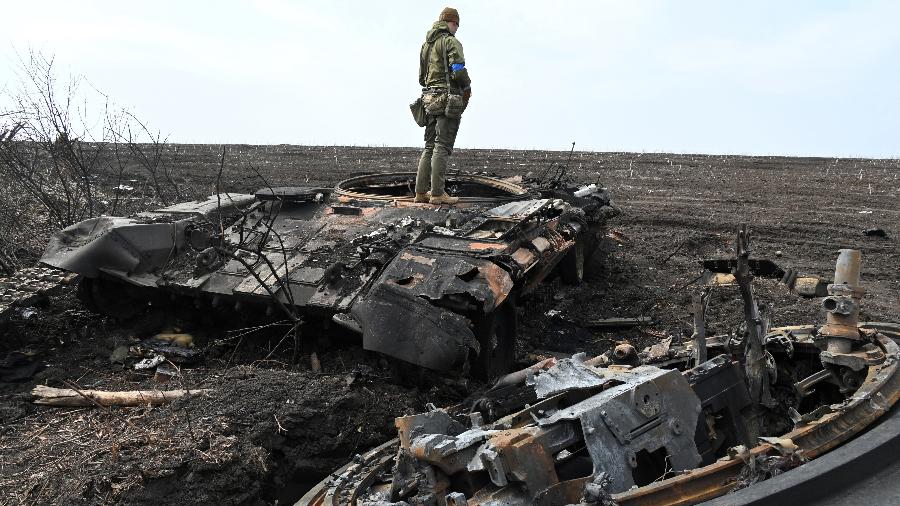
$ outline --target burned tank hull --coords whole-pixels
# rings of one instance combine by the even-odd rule
[[[605,191],[594,186],[586,189],[535,187],[484,176],[462,174],[448,180],[448,191],[465,196],[455,205],[414,204],[411,189],[414,173],[366,175],[343,181],[334,188],[267,188],[250,194],[222,194],[129,217],[97,217],[69,227],[53,236],[42,258],[42,263],[84,276],[82,295],[100,310],[122,317],[141,308],[144,301],[158,293],[186,294],[220,308],[254,305],[282,312],[292,319],[326,318],[361,334],[365,348],[423,367],[443,371],[459,371],[476,364],[490,375],[502,372],[513,360],[514,334],[508,330],[515,317],[512,303],[558,269],[564,269],[568,279],[578,279],[607,218],[616,213]]]

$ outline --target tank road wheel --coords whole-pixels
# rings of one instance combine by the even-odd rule
[[[79,283],[77,293],[78,297],[88,309],[94,312],[122,319],[126,319],[136,315],[143,311],[148,303],[147,299],[141,297],[136,288],[119,282],[98,278],[85,278]]]
[[[480,346],[480,352],[471,363],[473,375],[479,378],[489,380],[510,372],[515,360],[517,327],[517,317],[514,303],[508,299],[502,306],[492,313],[481,318],[475,325],[475,334]]]
[[[575,285],[579,284],[584,278],[585,256],[585,247],[582,240],[578,240],[575,244],[560,262],[559,269],[560,275],[566,284]]]

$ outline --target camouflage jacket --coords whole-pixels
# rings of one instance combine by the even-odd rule
[[[437,21],[428,33],[420,51],[419,82],[423,88],[447,88],[446,71],[450,69],[450,90],[459,93],[471,87],[471,82],[466,68],[462,44],[450,33],[446,21]]]

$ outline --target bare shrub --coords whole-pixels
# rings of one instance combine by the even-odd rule
[[[166,167],[166,140],[159,132],[155,132],[128,110],[114,106],[107,96],[90,86],[83,77],[78,76],[62,81],[57,77],[53,59],[31,50],[26,57],[19,58],[19,79],[17,88],[0,92],[0,199],[0,239],[6,250],[23,248],[33,254],[43,247],[49,232],[101,214],[125,214],[181,199],[183,195]]]

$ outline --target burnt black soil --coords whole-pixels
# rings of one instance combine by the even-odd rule
[[[297,499],[305,489],[354,456],[394,435],[393,417],[425,409],[426,402],[445,406],[482,386],[406,371],[321,327],[303,327],[297,350],[281,324],[245,333],[207,315],[161,310],[124,322],[100,317],[85,310],[69,288],[0,323],[0,503],[283,503]],[[753,234],[753,254],[809,274],[830,277],[838,248],[858,248],[863,254],[864,320],[900,320],[900,249],[900,162],[893,160],[830,159],[575,152],[567,175],[579,183],[599,182],[608,188],[623,214],[613,221],[606,259],[585,283],[571,287],[554,278],[521,303],[519,361],[523,364],[550,353],[601,352],[625,338],[640,348],[666,336],[683,337],[691,331],[689,304],[702,258],[731,256],[737,225],[748,222]],[[265,185],[332,185],[342,178],[363,172],[412,171],[419,152],[411,148],[228,146],[219,186],[228,191],[252,191]],[[121,390],[161,387],[150,375],[110,361],[113,350],[170,325],[190,331],[205,360],[185,368],[163,388],[206,388],[212,393],[155,408],[49,408],[32,405],[29,392],[36,385]],[[507,176],[541,173],[552,162],[566,162],[568,152],[460,150],[454,154],[454,170],[486,172]],[[169,167],[186,194],[200,196],[216,187],[222,146],[180,146]],[[773,325],[821,322],[819,299],[801,299],[775,280],[760,280],[755,285],[758,296],[773,308]],[[741,307],[735,291],[723,289],[714,292],[708,320],[709,331],[727,332],[741,321]],[[591,318],[650,316],[654,323],[638,329],[603,333],[582,324]],[[38,257],[33,246],[23,245],[19,255],[25,260]],[[883,228],[887,238],[863,236],[868,228]],[[312,352],[321,364],[321,372],[312,371]]]

